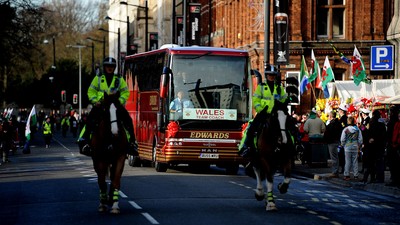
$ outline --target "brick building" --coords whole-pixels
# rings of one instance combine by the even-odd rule
[[[370,47],[374,45],[394,45],[396,53],[400,47],[400,29],[399,16],[400,0],[287,0],[288,4],[287,12],[289,19],[288,33],[289,47],[289,65],[280,66],[283,79],[286,71],[300,71],[300,58],[303,54],[310,69],[311,63],[311,50],[313,50],[317,60],[322,68],[325,57],[328,57],[337,81],[352,79],[350,72],[350,66],[342,61],[329,44],[329,42],[333,43],[343,54],[349,58],[353,55],[354,45],[358,48],[365,63],[367,73],[371,80],[400,78],[399,73],[400,54],[395,54],[394,70],[387,72],[370,72]],[[251,63],[253,68],[263,72],[265,47],[264,42],[264,3],[268,0],[129,0],[128,3],[143,6],[148,3],[149,21],[148,19],[149,33],[158,34],[158,47],[170,43],[177,43],[174,34],[174,15],[183,16],[183,5],[193,3],[201,3],[200,34],[201,32],[200,45],[235,48],[248,50],[251,56]],[[110,0],[109,16],[118,20],[110,21],[109,30],[115,30],[121,26],[121,45],[122,51],[127,46],[125,24],[117,21],[125,20],[126,16],[130,16],[131,37],[130,44],[137,44],[140,52],[144,51],[145,43],[145,20],[143,20],[143,8],[121,6],[120,0]],[[308,109],[314,105],[313,95],[308,92],[302,96],[302,106]],[[273,26],[270,25],[269,63],[273,64]],[[110,33],[110,55],[116,55],[115,40],[116,35]],[[276,0],[270,0],[270,24],[272,24],[273,13],[273,7]],[[187,26],[187,37],[190,36],[189,26]]]
[[[281,67],[283,77],[286,71],[300,71],[301,55],[305,56],[309,69],[311,62],[310,56],[312,48],[321,67],[327,55],[335,75],[335,80],[351,80],[350,66],[341,60],[328,43],[333,43],[343,54],[349,58],[353,55],[354,45],[358,48],[363,58],[367,72],[371,79],[394,78],[394,72],[369,73],[370,46],[390,44],[387,40],[386,34],[395,12],[395,0],[374,1],[370,0],[290,0],[288,5],[290,54],[290,65]],[[263,71],[264,59],[264,0],[212,0],[198,0],[202,5],[202,37],[203,45],[219,46],[245,49],[249,51],[251,55],[252,67]],[[270,63],[273,64],[273,26],[270,25]],[[309,106],[313,106],[311,92],[302,96],[302,102]],[[273,1],[271,1],[270,14],[270,22],[273,18]]]

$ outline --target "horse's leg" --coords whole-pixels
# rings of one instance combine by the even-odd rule
[[[278,190],[279,190],[281,194],[283,194],[287,193],[291,179],[291,169],[292,165],[291,158],[281,166],[283,166],[283,172],[284,178],[283,182],[279,183],[278,186]]]
[[[274,177],[273,172],[269,170],[266,174],[267,180],[266,179],[267,191],[267,196],[265,199],[265,209],[268,211],[274,211],[278,210],[276,207],[274,197],[274,195],[272,191],[274,183]]]
[[[263,180],[261,178],[260,169],[255,167],[253,167],[254,172],[256,176],[257,186],[255,192],[255,197],[258,201],[262,201],[264,199],[265,195],[262,183]]]
[[[99,199],[100,199],[100,203],[98,207],[98,211],[101,212],[105,212],[107,209],[107,199],[108,201],[107,194],[107,185],[106,180],[107,166],[108,168],[107,164],[98,160],[95,159],[93,160],[94,168],[97,174],[98,184],[100,190],[100,194]]]
[[[265,167],[266,184],[267,190],[267,195],[265,199],[266,211],[273,211],[277,210],[277,208],[275,204],[273,193],[273,182],[274,176],[273,178],[274,172],[272,167],[271,169],[272,162],[270,161],[264,163]]]
[[[286,154],[283,157],[285,158],[285,162],[282,165],[284,179],[282,183],[278,184],[278,189],[282,195],[283,194],[286,193],[288,189],[291,179],[292,159],[293,161],[292,155],[292,151],[289,151],[289,149],[292,149],[294,152],[294,144],[292,147],[290,144],[286,144],[284,147],[286,148],[282,150],[286,151],[282,154]]]
[[[124,168],[126,156],[124,155],[120,155],[117,159],[115,163],[113,164],[112,169],[113,174],[111,175],[113,178],[111,181],[111,187],[113,191],[112,197],[113,205],[112,203],[112,208],[110,212],[114,214],[118,214],[120,213],[120,209],[118,204],[119,198],[119,193],[121,181],[121,179]]]

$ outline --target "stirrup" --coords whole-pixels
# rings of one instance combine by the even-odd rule
[[[128,147],[128,151],[127,154],[130,155],[136,156],[140,155],[138,153],[138,145],[136,141],[132,142],[130,142]]]
[[[87,156],[92,156],[92,151],[89,145],[90,144],[86,144],[81,148],[80,149],[80,153]]]
[[[113,149],[113,145],[111,143],[107,148],[107,150],[112,151]]]

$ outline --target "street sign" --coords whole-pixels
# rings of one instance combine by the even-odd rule
[[[381,45],[379,46],[371,46],[370,65],[370,70],[373,71],[392,71],[394,68],[394,46],[390,45]]]

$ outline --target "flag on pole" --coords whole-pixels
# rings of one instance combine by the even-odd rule
[[[333,80],[334,80],[334,74],[329,61],[328,56],[326,56],[324,63],[322,74],[321,81],[322,79],[322,86],[324,90],[327,86],[327,84]]]
[[[351,60],[344,56],[344,54],[338,50],[337,49],[331,42],[330,44],[336,54],[338,54],[340,57],[345,63],[350,65],[351,61]]]
[[[327,86],[325,86],[323,90],[324,92],[324,98],[329,98],[330,96],[329,91]]]
[[[354,82],[356,85],[357,86],[362,82],[369,83],[367,84],[371,83],[371,81],[367,79],[366,71],[365,68],[364,63],[362,59],[361,55],[356,47],[355,45],[351,65],[351,74],[353,77]]]
[[[312,63],[312,67],[310,71],[310,75],[309,82],[312,82],[313,80],[317,81],[315,83],[315,87],[322,90],[321,76],[320,67],[318,62],[314,54],[314,52],[312,48],[311,57]]]
[[[37,121],[35,107],[35,105],[34,105],[28,117],[26,125],[25,134],[27,141],[30,141],[31,137],[31,129],[30,131],[31,124],[34,125],[36,125]]]
[[[307,66],[305,60],[304,55],[302,55],[302,59],[300,67],[300,94],[302,94],[308,90],[310,87],[311,89],[311,85],[308,80],[308,75],[309,77]]]
[[[13,109],[14,108],[5,108],[4,110],[3,117],[6,119],[10,119],[12,115]]]

